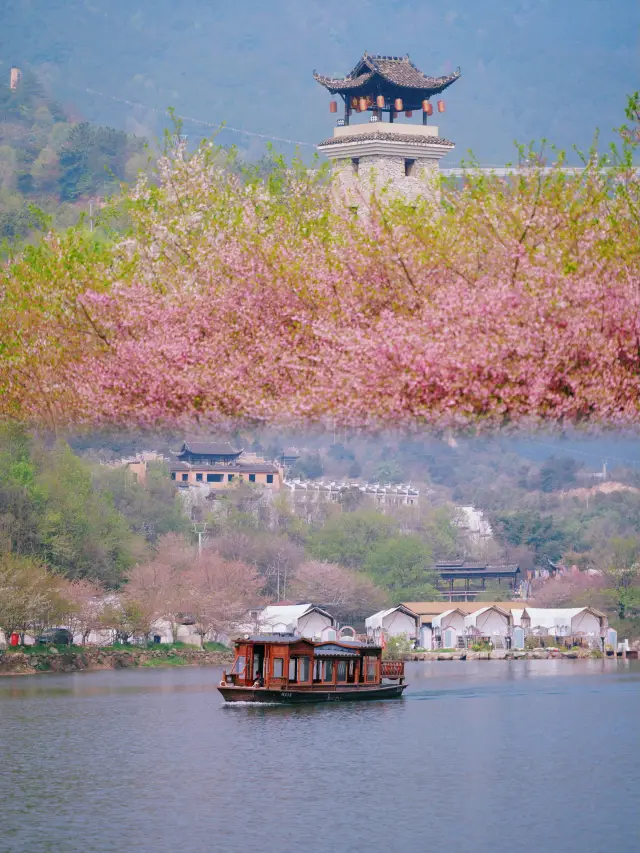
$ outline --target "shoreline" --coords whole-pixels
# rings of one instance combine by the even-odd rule
[[[131,649],[89,648],[68,652],[52,647],[38,652],[8,651],[0,652],[0,677],[54,673],[62,674],[77,672],[124,669],[140,667],[153,668],[184,666],[220,666],[233,664],[233,651],[208,651],[195,648],[191,649]]]
[[[210,651],[194,648],[182,649],[145,649],[87,648],[80,651],[65,652],[53,647],[38,652],[0,651],[0,677],[23,676],[42,674],[62,674],[136,668],[167,668],[179,666],[231,666],[234,656],[232,651]],[[402,658],[404,662],[468,661],[487,660],[545,660],[608,659],[615,660],[621,656],[594,654],[587,650],[576,650],[534,649],[536,650],[448,651],[413,652],[404,654]],[[628,659],[638,659],[636,650],[627,655]]]
[[[461,661],[490,660],[530,660],[563,659],[571,660],[580,659],[616,659],[616,655],[603,653],[585,649],[569,650],[551,649],[513,650],[495,649],[491,651],[473,651],[469,650],[413,652],[404,654],[402,658],[405,662],[424,661],[438,661],[457,660]],[[637,659],[639,653],[635,650],[626,654],[628,659]]]

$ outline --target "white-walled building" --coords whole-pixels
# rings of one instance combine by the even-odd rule
[[[546,645],[574,643],[602,649],[602,641],[607,637],[608,623],[606,614],[591,607],[561,608],[534,608],[523,601],[491,602],[485,604],[468,602],[449,603],[440,601],[424,602],[405,602],[404,606],[419,616],[419,646],[426,650],[469,647],[477,642],[486,641],[499,648],[524,648],[527,637],[543,637]]]
[[[367,636],[378,642],[382,639],[383,635],[387,638],[395,636],[405,636],[412,641],[418,638],[419,624],[418,616],[402,604],[395,607],[380,611],[367,618],[365,622]]]
[[[526,636],[534,636],[561,639],[568,638],[583,639],[591,645],[600,648],[601,638],[605,636],[608,625],[608,621],[605,614],[591,607],[571,608],[541,608],[528,607],[512,610],[514,625],[523,629]]]
[[[431,626],[433,641],[437,647],[444,648],[457,648],[465,645],[465,619],[467,615],[463,610],[457,608],[453,608],[442,613],[434,617]]]
[[[509,646],[513,624],[513,617],[509,611],[494,605],[472,612],[465,617],[465,626],[468,642],[479,641],[490,641],[494,647],[505,648]]]
[[[335,628],[335,619],[328,612],[313,604],[307,603],[294,605],[269,605],[256,614],[255,624],[251,625],[250,631],[263,634],[286,633],[292,633],[310,639],[321,639],[324,628]]]

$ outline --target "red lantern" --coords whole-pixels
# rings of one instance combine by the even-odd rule
[[[351,99],[351,106],[352,108],[357,109],[358,105],[358,98],[355,96],[354,95]]]
[[[406,112],[405,110],[405,117],[410,118],[412,117],[413,113],[411,110],[407,110]]]
[[[427,116],[431,116],[433,113],[433,106],[428,100],[424,100],[422,103],[422,108],[424,112],[425,112]]]
[[[385,104],[385,100],[384,96],[380,95],[378,95],[376,101],[377,105],[380,109],[384,108]]]
[[[395,109],[397,112],[401,112],[403,109],[403,102],[401,98],[397,98],[394,103]]]
[[[330,108],[330,113],[337,113],[337,102],[335,101],[331,101],[329,106]]]
[[[442,99],[437,102],[438,112],[440,113],[444,113],[445,111],[445,103]]]
[[[366,98],[362,97],[361,97],[359,101],[359,110],[362,111],[366,111],[367,107],[367,102]]]

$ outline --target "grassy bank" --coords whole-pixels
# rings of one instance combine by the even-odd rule
[[[181,643],[171,644],[157,644],[145,646],[122,645],[103,647],[61,646],[33,646],[9,648],[0,652],[0,675],[22,675],[46,672],[71,672],[140,667],[188,666],[229,665],[234,656],[231,650],[217,643],[206,644],[203,649]]]

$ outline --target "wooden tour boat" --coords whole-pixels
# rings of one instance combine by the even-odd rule
[[[321,642],[316,642],[291,634],[275,634],[262,636],[247,636],[235,642],[235,660],[231,672],[224,672],[218,689],[226,702],[247,702],[289,704],[320,702],[375,700],[400,697],[407,685],[404,680],[404,663],[400,661],[382,661],[382,647],[350,639],[338,639]]]

